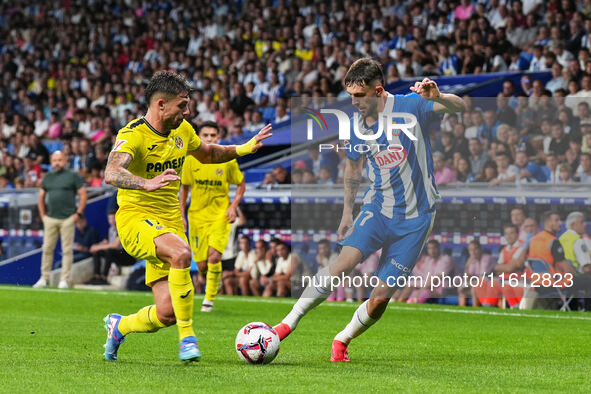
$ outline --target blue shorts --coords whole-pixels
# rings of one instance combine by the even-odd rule
[[[340,245],[353,247],[361,251],[364,260],[373,253],[381,248],[382,252],[379,265],[375,275],[389,285],[395,283],[397,277],[410,275],[420,255],[432,228],[435,212],[426,213],[411,219],[396,217],[389,219],[380,213],[380,209],[371,204],[367,204],[362,207],[360,212]]]

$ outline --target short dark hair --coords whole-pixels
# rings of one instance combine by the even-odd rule
[[[512,223],[508,223],[504,225],[503,230],[506,230],[508,228],[513,228],[518,234],[519,232],[519,230],[517,226]]]
[[[382,65],[376,60],[369,58],[362,58],[355,61],[349,68],[345,76],[344,85],[348,87],[353,85],[366,86],[376,82],[384,86],[384,78]]]
[[[212,121],[205,121],[199,125],[197,129],[197,135],[199,135],[201,133],[202,129],[207,127],[212,128],[214,128],[219,135],[220,131],[220,128],[218,124],[216,122]]]
[[[146,103],[149,105],[152,98],[156,93],[163,93],[168,96],[175,97],[181,93],[190,93],[191,88],[185,78],[176,72],[164,70],[166,71],[160,71],[154,74],[146,87],[144,95]]]
[[[440,243],[436,239],[432,239],[427,242],[428,245],[434,245],[438,247],[439,249],[440,247]]]
[[[543,213],[541,219],[542,224],[546,223],[553,215],[558,215],[560,216],[558,212],[550,210]]]
[[[318,245],[325,244],[330,247],[330,241],[329,243],[328,239],[325,238],[318,241]]]

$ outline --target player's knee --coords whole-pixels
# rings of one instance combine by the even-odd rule
[[[186,247],[179,248],[174,252],[172,254],[170,263],[172,267],[179,268],[188,268],[191,264],[191,257],[192,257],[190,248],[188,246]]]

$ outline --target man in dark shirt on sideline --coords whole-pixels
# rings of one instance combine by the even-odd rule
[[[74,241],[74,261],[78,261],[93,256],[90,252],[90,247],[100,241],[100,238],[97,231],[94,227],[88,225],[86,218],[83,214],[78,220],[76,224],[75,236]]]
[[[39,213],[44,225],[44,236],[41,269],[41,278],[35,283],[34,287],[39,288],[47,287],[53,263],[54,250],[59,236],[61,236],[62,256],[62,266],[61,277],[58,288],[69,288],[70,272],[73,261],[73,247],[76,221],[81,217],[86,206],[87,196],[84,179],[76,172],[65,168],[67,162],[64,154],[60,151],[56,151],[51,157],[52,171],[43,179],[38,201]],[[76,207],[76,194],[80,197],[78,207]]]

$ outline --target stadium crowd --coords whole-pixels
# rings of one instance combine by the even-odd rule
[[[374,56],[384,63],[387,83],[408,77],[514,71],[551,71],[553,77],[547,84],[524,77],[520,86],[506,86],[498,97],[498,108],[484,109],[475,105],[459,117],[447,117],[441,125],[442,133],[433,133],[436,149],[443,154],[444,161],[436,161],[441,182],[468,181],[508,182],[513,180],[561,182],[588,181],[591,170],[582,154],[589,151],[589,111],[574,99],[586,96],[591,89],[589,53],[591,32],[591,6],[585,1],[412,1],[388,0],[361,2],[315,1],[212,2],[119,0],[109,2],[68,0],[44,2],[23,1],[0,5],[0,70],[3,82],[0,91],[0,187],[24,187],[37,185],[48,163],[48,150],[61,149],[68,155],[70,166],[83,174],[91,186],[98,185],[117,128],[145,112],[142,94],[145,81],[158,69],[175,69],[186,77],[195,89],[190,118],[195,124],[212,119],[224,127],[227,141],[235,141],[259,129],[265,122],[283,123],[289,119],[290,96],[345,97],[341,80],[349,64],[360,56]],[[307,168],[309,181],[338,182],[338,170],[331,168],[330,178],[317,169]],[[468,148],[475,137],[480,141],[483,157]],[[527,163],[515,153],[526,150]],[[509,157],[496,156],[504,150]]]

